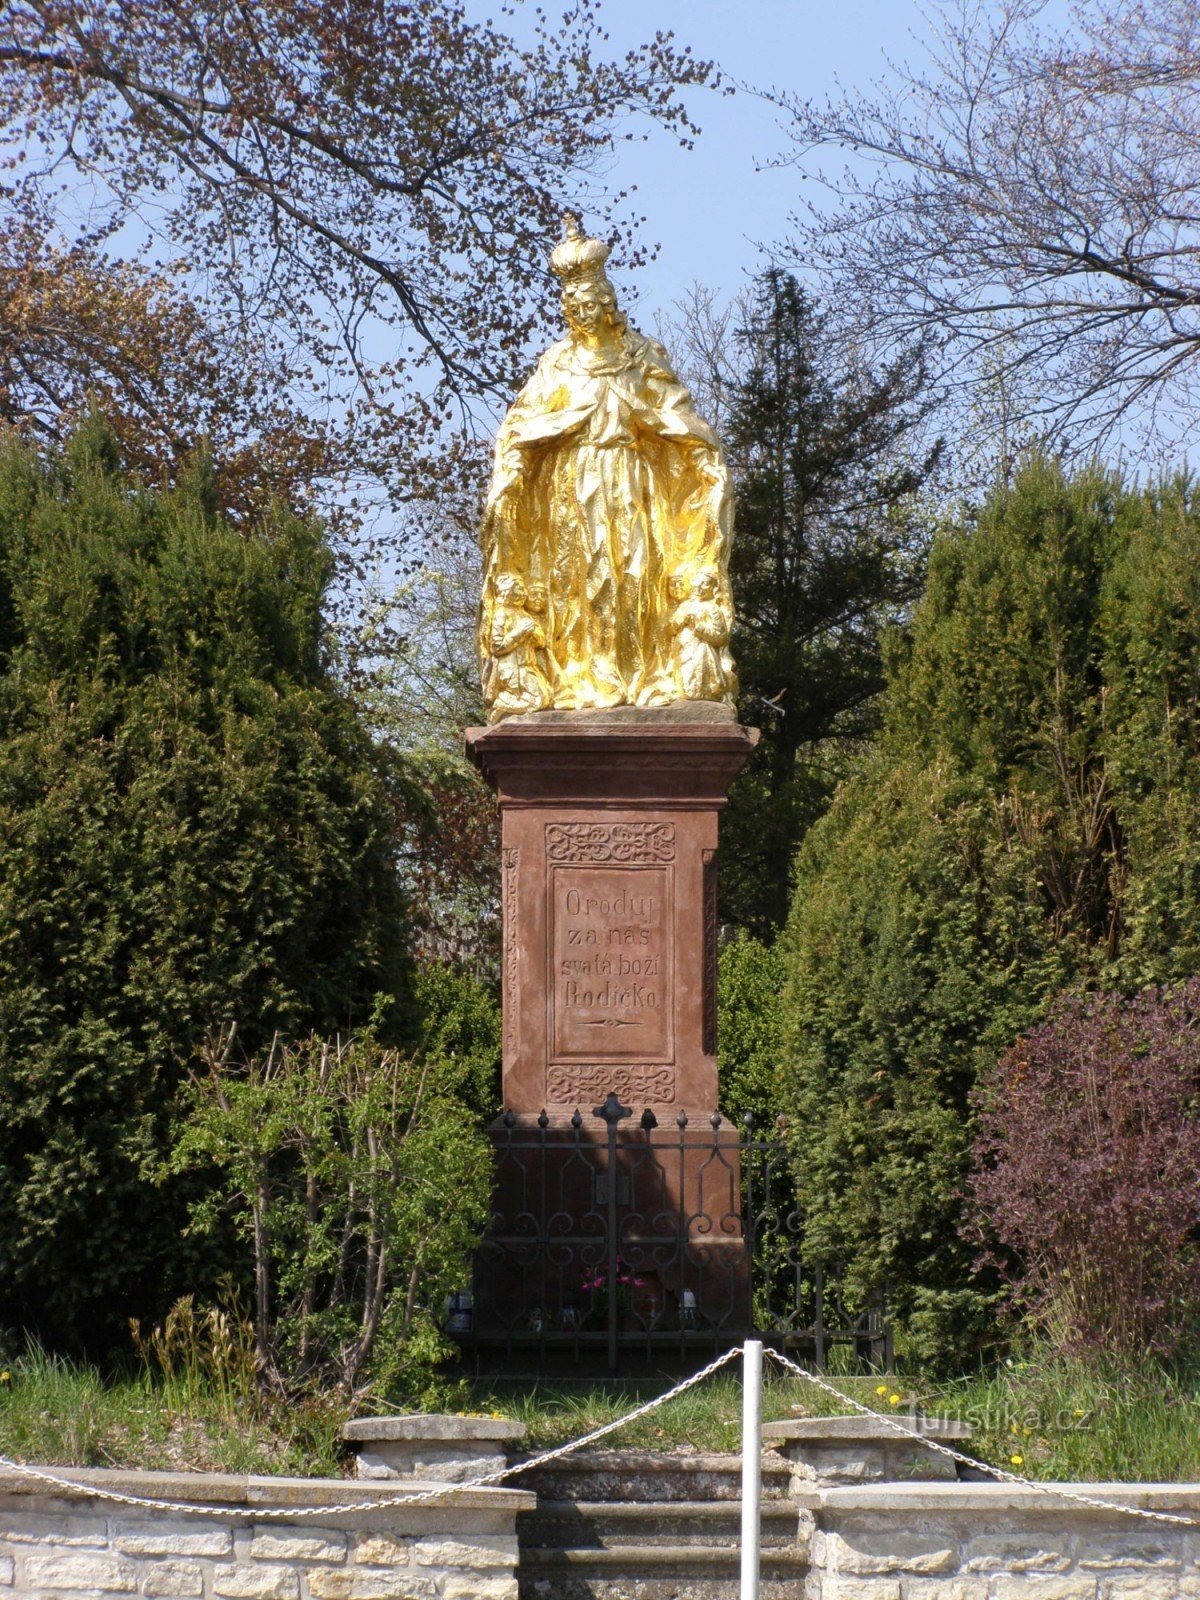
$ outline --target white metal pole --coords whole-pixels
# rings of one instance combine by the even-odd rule
[[[740,1600],[759,1600],[760,1589],[761,1436],[762,1416],[762,1369],[763,1345],[761,1341],[749,1340],[743,1345],[743,1395]]]

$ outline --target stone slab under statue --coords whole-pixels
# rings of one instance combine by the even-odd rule
[[[733,508],[723,451],[660,346],[627,327],[604,269],[608,249],[570,223],[550,263],[562,282],[568,336],[548,351],[500,427],[483,531],[484,566],[477,645],[489,727],[467,731],[467,753],[499,795],[502,830],[503,1097],[507,1118],[495,1137],[511,1151],[514,1128],[539,1129],[540,1149],[563,1151],[552,1215],[531,1203],[527,1182],[500,1163],[496,1218],[550,1246],[549,1233],[581,1240],[579,1262],[559,1251],[556,1290],[537,1289],[542,1301],[566,1300],[571,1275],[597,1265],[586,1250],[589,1224],[621,1230],[622,1246],[679,1306],[708,1278],[709,1318],[741,1315],[748,1284],[740,1218],[735,1130],[716,1160],[681,1152],[682,1127],[708,1124],[718,1104],[716,1014],[718,816],[759,735],[736,722],[736,675],[728,647],[733,615],[728,573]],[[530,1307],[529,1272],[496,1267],[488,1301],[519,1316],[559,1315],[553,1304]],[[597,1114],[608,1101],[610,1116],[628,1118],[619,1159]],[[569,1151],[580,1151],[581,1120],[598,1148],[573,1177]],[[670,1258],[653,1244],[672,1229],[684,1247]],[[616,1242],[608,1238],[609,1279],[614,1277]],[[708,1254],[689,1252],[693,1234]]]

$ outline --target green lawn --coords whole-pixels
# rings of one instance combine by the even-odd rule
[[[969,1422],[974,1430],[970,1454],[1026,1477],[1046,1480],[1113,1481],[1200,1481],[1200,1370],[1168,1372],[1152,1362],[1133,1372],[1121,1373],[1078,1362],[1050,1359],[1041,1362],[1020,1361],[945,1384],[910,1384],[899,1378],[832,1378],[837,1389],[874,1409],[892,1415],[916,1411]],[[605,1445],[736,1450],[740,1434],[741,1396],[736,1377],[719,1375],[605,1440]],[[519,1393],[475,1389],[474,1405],[524,1420],[536,1445],[558,1444],[611,1420],[653,1392],[650,1388],[565,1390],[548,1386]],[[799,1379],[767,1379],[764,1396],[763,1420],[834,1414],[852,1409]]]
[[[336,1404],[309,1399],[299,1402],[246,1401],[223,1386],[191,1378],[153,1379],[144,1373],[104,1378],[95,1367],[73,1363],[34,1350],[0,1370],[0,1452],[14,1459],[44,1464],[304,1476],[334,1476],[344,1473],[346,1456],[339,1435],[347,1411]]]
[[[0,1454],[39,1463],[306,1476],[338,1476],[347,1473],[349,1457],[338,1436],[348,1410],[334,1399],[251,1399],[194,1372],[152,1377],[145,1371],[104,1379],[96,1368],[48,1357],[35,1349],[0,1372]],[[885,1414],[921,1412],[967,1420],[976,1429],[971,1453],[1029,1477],[1064,1480],[1200,1481],[1200,1372],[1168,1371],[1153,1364],[1122,1374],[1062,1359],[1018,1362],[946,1384],[914,1386],[899,1379],[837,1377],[837,1388]],[[527,1423],[532,1448],[561,1444],[618,1417],[665,1386],[459,1386],[450,1405],[469,1411],[513,1416]],[[740,1439],[741,1391],[734,1373],[720,1374],[604,1440],[603,1447],[736,1451]],[[764,1418],[831,1414],[849,1408],[799,1380],[768,1377],[764,1398]]]

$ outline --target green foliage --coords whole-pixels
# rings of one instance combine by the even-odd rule
[[[1195,571],[1200,510],[1187,484],[1136,494],[1095,470],[1068,480],[1054,464],[1033,460],[981,510],[934,542],[925,597],[889,653],[883,738],[802,845],[786,948],[785,1036],[801,1191],[812,1251],[848,1257],[858,1288],[886,1281],[910,1355],[946,1367],[994,1334],[994,1286],[972,1273],[972,1251],[957,1234],[972,1125],[970,1095],[977,1078],[1069,983],[1138,984],[1191,971],[1200,934],[1196,900],[1200,594]]]
[[[763,727],[759,748],[736,786],[723,826],[722,898],[727,919],[762,936],[774,935],[787,916],[789,864],[805,828],[824,810],[841,764],[837,749],[874,730],[874,701],[883,683],[880,632],[919,591],[926,536],[915,497],[936,464],[939,450],[922,448],[924,365],[915,351],[874,372],[854,371],[829,334],[826,319],[791,276],[772,269],[757,280],[746,326],[739,333],[746,366],[733,388],[728,430],[736,476],[737,528],[730,568],[738,608],[732,649],[741,678],[741,720]]]
[[[375,1027],[332,1043],[313,1037],[292,1048],[276,1041],[262,1054],[237,1056],[232,1031],[207,1053],[206,1069],[192,1076],[189,1109],[172,1158],[178,1170],[217,1168],[215,1189],[194,1207],[194,1226],[210,1231],[228,1213],[246,1244],[254,1279],[254,1333],[259,1370],[285,1386],[335,1383],[351,1395],[367,1380],[412,1397],[447,1351],[435,1321],[447,1292],[462,1282],[487,1213],[491,1175],[490,1147],[461,1096],[474,1088],[481,1055],[447,1050],[444,1028],[452,1013],[443,1005],[430,1049],[411,1054],[381,1047]]]
[[[383,740],[400,753],[417,781],[416,799],[399,811],[399,858],[410,918],[412,945],[418,960],[428,964],[448,964],[496,984],[499,972],[499,812],[495,796],[464,754],[463,730],[484,720],[475,644],[479,581],[477,543],[448,532],[435,540],[436,562],[413,574],[393,595],[375,597],[371,610],[373,621],[362,642],[368,652],[381,651],[383,660],[374,664],[366,695],[367,714]]]
[[[786,975],[786,964],[779,949],[744,935],[720,947],[718,961],[718,1030],[720,1110],[737,1123],[751,1113],[759,1130],[773,1130],[779,1116],[787,1109],[783,1077],[780,998]]]
[[[393,797],[397,784],[332,675],[323,640],[322,606],[331,560],[319,528],[278,511],[261,525],[235,528],[212,511],[211,471],[201,460],[170,493],[150,493],[121,475],[105,425],[93,416],[80,427],[63,458],[40,459],[11,436],[0,442],[0,1300],[7,1320],[56,1342],[111,1339],[130,1314],[157,1313],[203,1269],[177,1242],[192,1181],[153,1187],[181,1077],[210,1028],[237,1017],[246,1049],[263,1049],[277,1030],[290,1034],[366,1021],[375,993],[407,994],[403,909],[394,866]]]
[[[437,1063],[446,1083],[453,1085],[453,1091],[480,1119],[490,1119],[501,1110],[501,1009],[490,988],[447,966],[419,966],[414,972],[414,1001],[420,1016],[420,1044],[426,1058]]]
[[[348,1409],[333,1396],[289,1397],[286,1401],[255,1391],[250,1404],[231,1405],[228,1385],[200,1372],[186,1373],[187,1362],[176,1360],[170,1373],[153,1363],[134,1373],[121,1368],[104,1373],[95,1366],[52,1355],[32,1343],[0,1368],[0,1454],[55,1465],[264,1475],[334,1477],[342,1473],[344,1448],[340,1436]],[[193,1322],[207,1324],[211,1312],[191,1308]]]

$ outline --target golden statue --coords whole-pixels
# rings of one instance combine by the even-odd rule
[[[568,336],[546,351],[500,427],[483,526],[484,574],[478,640],[489,721],[524,712],[633,705],[653,708],[684,700],[735,701],[738,680],[727,648],[733,614],[728,572],[733,513],[728,472],[717,436],[699,416],[661,345],[629,328],[605,272],[608,246],[582,235],[576,219],[567,217],[565,237],[549,261],[560,281]]]

